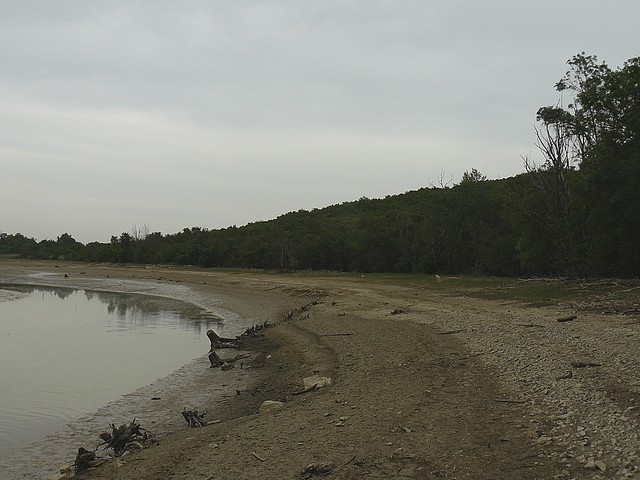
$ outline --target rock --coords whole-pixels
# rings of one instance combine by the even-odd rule
[[[552,438],[548,436],[542,435],[535,442],[541,445],[545,445],[551,442],[552,440]]]
[[[326,386],[331,384],[331,378],[327,377],[321,377],[317,375],[306,377],[303,380],[303,384],[305,389],[311,389],[314,385],[318,388]]]
[[[585,468],[590,469],[596,470],[597,469],[603,472],[606,470],[606,464],[604,461],[600,460],[596,460],[592,457],[590,457],[585,465]]]
[[[270,400],[265,400],[261,405],[259,409],[262,412],[266,411],[275,410],[282,408],[284,404],[283,402]]]

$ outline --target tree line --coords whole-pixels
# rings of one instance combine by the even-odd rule
[[[320,209],[287,213],[273,220],[212,230],[193,226],[173,235],[138,230],[112,237],[109,243],[81,244],[66,233],[54,240],[35,241],[20,234],[0,234],[0,254],[15,254],[31,258],[49,258],[99,262],[166,264],[273,269],[288,271],[299,269],[371,272],[396,272],[504,275],[639,276],[640,270],[640,58],[632,58],[615,70],[583,53],[568,60],[569,70],[555,86],[560,98],[556,104],[538,109],[535,140],[544,160],[538,164],[524,157],[525,173],[505,179],[488,180],[476,169],[466,172],[457,185],[424,188],[380,199],[365,198]]]

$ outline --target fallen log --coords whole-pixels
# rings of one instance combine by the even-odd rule
[[[238,348],[239,343],[237,338],[233,339],[229,338],[221,337],[213,330],[208,330],[206,334],[210,341],[210,351],[219,348]]]

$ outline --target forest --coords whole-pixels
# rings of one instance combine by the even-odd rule
[[[639,277],[640,273],[640,57],[630,59],[614,70],[593,56],[582,53],[568,60],[569,69],[555,86],[559,99],[555,105],[539,108],[534,141],[543,159],[539,164],[522,157],[524,173],[507,179],[489,180],[475,168],[467,171],[456,185],[442,184],[379,199],[366,198],[318,209],[289,212],[272,220],[219,229],[192,227],[171,235],[137,229],[111,237],[110,243],[79,243],[68,232],[53,240],[36,241],[21,234],[0,233],[0,254],[25,257],[100,262],[189,265],[280,270],[326,270],[356,272],[398,272],[489,275],[506,276],[538,275]]]

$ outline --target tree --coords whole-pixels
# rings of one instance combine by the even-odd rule
[[[462,184],[467,183],[478,182],[487,181],[487,176],[483,175],[476,169],[472,168],[471,172],[467,171],[464,172],[460,183]]]
[[[570,68],[554,88],[561,94],[557,105],[539,108],[536,119],[542,124],[536,130],[536,143],[544,158],[544,162],[540,167],[525,159],[525,166],[533,182],[544,194],[546,205],[546,227],[553,240],[555,260],[575,273],[580,273],[582,265],[586,265],[591,273],[610,273],[623,271],[628,274],[640,272],[639,248],[638,213],[640,178],[640,58],[629,59],[621,68],[613,70],[595,57],[581,53],[568,61]]]

